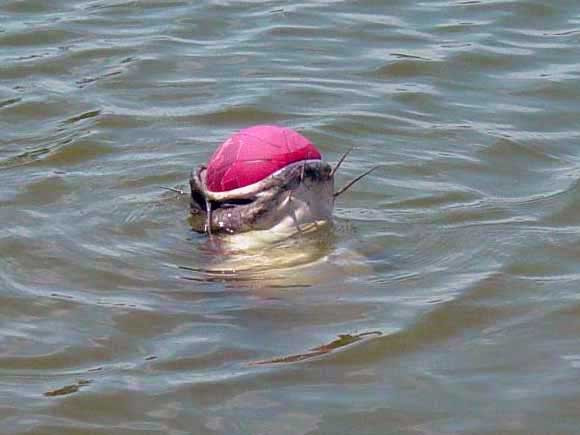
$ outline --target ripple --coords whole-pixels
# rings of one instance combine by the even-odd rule
[[[391,77],[405,77],[422,76],[437,75],[441,74],[442,63],[432,62],[433,61],[428,62],[415,59],[405,59],[390,64],[381,68],[377,72],[378,76]]]
[[[22,102],[22,98],[16,97],[18,98],[5,99],[7,100],[0,101],[0,109],[20,102],[21,100]]]
[[[42,14],[53,11],[53,8],[49,8],[45,3],[39,0],[35,0],[27,2],[13,1],[9,0],[2,5],[1,9],[8,13],[25,14]]]
[[[322,1],[285,4],[258,1],[94,0],[44,2],[2,1],[0,88],[0,314],[3,320],[0,349],[2,427],[6,433],[320,433],[363,432],[384,426],[396,433],[573,432],[580,422],[573,409],[580,394],[577,384],[579,240],[578,61],[579,10],[575,2],[545,3],[534,0],[369,2]],[[311,138],[332,162],[353,144],[356,148],[337,175],[337,187],[375,164],[382,167],[339,198],[333,232],[259,249],[217,247],[188,226],[188,197],[158,189],[159,184],[186,190],[190,169],[206,162],[214,148],[234,130],[253,123],[287,124]]]
[[[0,35],[0,43],[4,46],[10,48],[32,47],[45,46],[53,46],[56,44],[61,44],[80,37],[80,34],[59,29],[42,28],[38,27],[33,30],[27,29],[20,32],[7,32]]]
[[[91,380],[80,380],[76,383],[59,388],[45,392],[43,396],[49,397],[53,397],[62,396],[78,392],[81,388],[85,387],[91,384]]]
[[[527,144],[505,138],[501,138],[488,147],[484,149],[479,154],[487,160],[491,160],[496,165],[502,162],[510,161],[510,165],[512,168],[519,163],[522,165],[544,166],[550,164],[556,164],[561,163],[561,159],[555,155],[551,154],[549,150],[545,149],[540,145],[532,144]]]
[[[287,364],[305,361],[310,359],[317,358],[358,342],[359,341],[374,336],[380,336],[382,332],[375,331],[357,334],[357,335],[344,334],[339,336],[339,338],[327,344],[322,345],[309,350],[308,352],[276,358],[252,362],[251,365]]]

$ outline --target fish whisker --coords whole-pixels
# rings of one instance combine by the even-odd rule
[[[185,195],[186,193],[186,192],[180,189],[164,186],[158,186],[159,188],[171,191],[177,193],[181,195]]]
[[[340,167],[343,162],[350,153],[354,148],[355,147],[351,147],[343,154],[335,166],[332,170],[330,176],[333,177],[336,173],[337,171]]]
[[[211,227],[212,223],[212,214],[211,201],[209,201],[206,197],[206,232],[211,239],[212,233]]]
[[[333,194],[334,198],[338,197],[340,195],[350,188],[350,187],[363,178],[371,173],[375,170],[381,167],[381,165],[378,165],[366,171],[349,182],[344,186],[336,192]]]

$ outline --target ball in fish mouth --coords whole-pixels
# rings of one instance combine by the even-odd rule
[[[195,230],[200,232],[233,234],[256,230],[300,231],[304,225],[331,222],[334,203],[334,174],[330,165],[322,159],[321,153],[309,139],[289,128],[272,125],[258,125],[238,131],[217,148],[207,163],[194,170],[190,178],[192,223]]]
[[[209,190],[215,192],[224,192],[248,186],[262,180],[277,171],[292,163],[309,160],[321,160],[321,153],[308,139],[290,128],[286,128],[270,125],[259,125],[239,131],[226,140],[212,155],[207,165],[206,185]]]

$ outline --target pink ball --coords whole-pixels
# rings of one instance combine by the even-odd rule
[[[244,129],[236,133],[227,140],[214,152],[207,165],[206,186],[210,191],[223,192],[247,186],[263,179],[280,169],[292,163],[305,160],[320,160],[322,157],[320,152],[308,139],[291,129],[272,125],[259,125]]]

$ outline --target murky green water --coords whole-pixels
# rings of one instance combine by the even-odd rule
[[[580,434],[580,4],[576,1],[314,1],[310,2],[135,0],[2,0],[0,8],[0,434]],[[234,131],[259,122],[291,126],[312,139],[331,163],[352,145],[357,148],[339,174],[338,185],[378,162],[385,166],[342,196],[336,209],[336,229],[261,250],[233,255],[218,254],[187,225],[188,200],[157,186],[185,187],[191,169],[206,161],[213,149]]]

